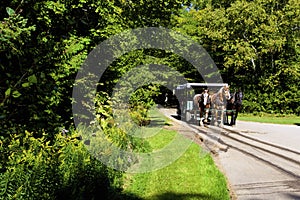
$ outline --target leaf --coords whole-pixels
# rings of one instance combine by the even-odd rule
[[[33,84],[37,84],[37,79],[35,75],[32,75],[28,77],[28,81]]]
[[[16,14],[15,13],[15,12],[12,8],[8,7],[6,7],[6,10],[9,16]]]
[[[10,95],[11,93],[11,88],[9,88],[5,91],[5,95],[6,97]]]
[[[22,87],[26,88],[24,87],[29,87],[30,85],[30,83],[28,82],[24,83],[23,82]]]
[[[20,92],[16,90],[16,91],[13,92],[12,95],[14,98],[17,98],[22,95],[21,94]]]
[[[42,72],[40,75],[40,78],[45,78],[45,73]]]

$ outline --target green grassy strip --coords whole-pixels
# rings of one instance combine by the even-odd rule
[[[203,151],[199,145],[192,143],[185,153],[177,160],[168,166],[159,170],[153,172],[131,175],[133,174],[127,174],[128,178],[125,185],[125,192],[132,194],[140,199],[148,200],[165,199],[163,200],[186,199],[225,199],[223,200],[230,199],[225,177],[216,167],[212,158],[209,154]],[[156,135],[147,139],[153,150],[160,149],[170,142],[178,132],[164,129],[161,129]]]
[[[275,114],[261,113],[247,114],[249,113],[240,113],[238,117],[238,120],[247,121],[257,122],[266,123],[283,124],[300,125],[300,116],[292,115]]]

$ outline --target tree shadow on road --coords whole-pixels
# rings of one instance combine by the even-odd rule
[[[287,195],[289,199],[298,200],[300,200],[300,195],[299,194],[295,194],[289,193],[287,194],[285,195]]]

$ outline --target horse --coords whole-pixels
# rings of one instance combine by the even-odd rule
[[[233,95],[232,93],[230,98],[227,102],[226,111],[226,121],[228,125],[232,126],[236,125],[236,121],[238,114],[241,110],[242,108],[242,104],[243,94],[239,88],[238,92],[234,92]],[[231,120],[229,124],[228,117],[229,116],[231,116]]]
[[[243,94],[241,90],[242,89],[238,89],[237,93],[236,91],[234,95],[235,97],[235,108],[236,112],[235,114],[234,123],[231,125],[235,125],[237,117],[238,117],[238,113],[241,111],[242,107]]]
[[[226,85],[226,86],[221,87],[218,92],[211,95],[211,106],[213,111],[212,120],[214,121],[214,125],[217,126],[218,124],[218,118],[220,117],[221,122],[220,122],[219,126],[222,127],[223,127],[224,123],[223,118],[224,120],[224,111],[226,107],[227,101],[228,100],[230,99],[230,95],[229,86]]]
[[[197,107],[198,108],[200,113],[199,112],[200,120],[200,126],[203,126],[203,122],[206,123],[208,123],[208,117],[210,106],[210,97],[207,89],[206,89],[200,94],[196,94],[193,99],[195,107]]]
[[[229,100],[227,102],[226,109],[226,113],[225,124],[227,124],[231,126],[235,125],[236,115],[236,107],[235,94],[231,94],[231,96]],[[230,120],[230,124],[229,121],[229,115],[231,119]]]

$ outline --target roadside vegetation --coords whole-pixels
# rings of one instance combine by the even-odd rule
[[[266,123],[281,124],[298,125],[299,127],[300,123],[300,116],[289,114],[278,114],[260,113],[240,113],[238,117],[238,120],[247,121],[259,122]]]
[[[132,194],[146,200],[160,200],[187,199],[191,200],[206,199],[208,200],[213,199],[220,199],[225,200],[230,198],[225,177],[216,166],[210,154],[201,148],[198,144],[192,143],[184,154],[174,162],[164,168],[151,172],[139,174],[127,174],[127,180],[125,183],[125,192]],[[147,139],[152,150],[153,151],[158,150],[162,148],[171,141],[178,132],[161,128],[156,135]],[[163,122],[166,118],[159,115],[157,110],[151,111],[154,116],[160,116],[160,120]],[[153,132],[154,127],[150,127],[143,130]],[[163,123],[159,124],[162,128]],[[189,140],[183,137],[182,139]]]
[[[165,168],[149,173],[129,175],[129,184],[124,190],[134,194],[142,199],[153,200],[158,200],[163,199],[165,200],[182,199],[196,200],[201,199],[220,199],[225,200],[230,198],[225,177],[218,169],[215,165],[213,160],[209,154],[203,154],[200,147],[196,144],[193,143],[183,155],[173,163]],[[175,134],[165,131],[161,131],[160,134]]]

